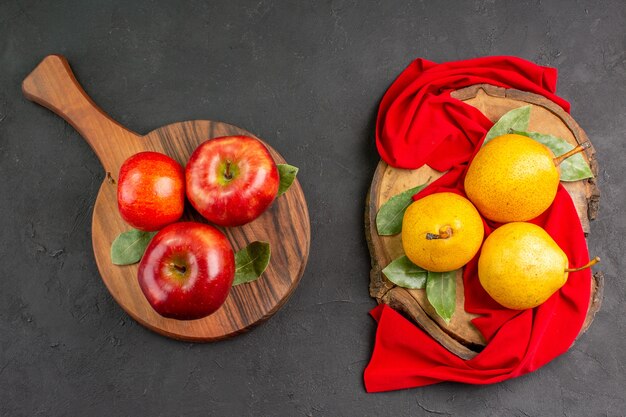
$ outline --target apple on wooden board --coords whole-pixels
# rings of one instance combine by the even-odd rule
[[[230,243],[223,233],[211,225],[194,222],[178,222],[165,227],[152,238],[139,264],[138,279],[141,289],[151,306],[162,316],[182,320],[191,320],[206,317],[219,309],[228,296],[235,274],[235,258]]]
[[[184,171],[180,164],[168,156],[157,152],[140,152],[128,158],[121,166],[118,178],[117,198],[120,215],[130,226],[143,231],[155,231],[178,220],[183,214],[185,197],[184,186]]]
[[[208,140],[199,146],[190,157],[185,170],[187,196],[191,204],[201,215],[214,224],[227,227],[243,225],[257,218],[268,208],[277,196],[280,178],[276,164],[266,147],[257,139],[246,136],[227,136]]]

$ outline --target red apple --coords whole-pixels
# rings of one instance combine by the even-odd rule
[[[167,225],[176,221],[182,216],[184,208],[184,172],[180,164],[168,156],[157,152],[140,152],[127,159],[120,168],[118,179],[117,198],[120,215],[128,224],[137,229],[145,231],[156,231]]]
[[[139,265],[138,278],[141,289],[150,304],[156,312],[165,317],[183,320],[191,320],[206,317],[219,309],[228,296],[235,275],[235,263],[233,251],[227,238],[216,227],[196,222],[180,222],[169,225],[156,234],[147,247]]]
[[[279,185],[279,175],[275,162],[266,147],[257,139],[245,136],[228,136],[209,140],[200,145],[191,156],[186,167],[186,185],[187,197],[195,209],[210,222],[223,226],[237,226],[250,222],[262,214],[274,200],[277,194]]]

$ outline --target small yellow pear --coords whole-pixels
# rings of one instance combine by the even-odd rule
[[[402,225],[402,242],[406,256],[415,264],[428,271],[439,272],[452,271],[462,267],[474,257],[480,248],[484,235],[484,229],[482,220],[478,212],[469,200],[455,193],[443,192],[429,195],[412,203],[405,212]]]
[[[513,222],[501,226],[488,236],[483,245],[478,263],[478,272],[480,283],[489,295],[502,306],[512,309],[521,310],[535,307],[543,303],[567,282],[568,273],[586,268],[598,262],[598,257],[584,267],[573,269],[568,269],[568,257],[544,229],[534,224],[522,222]]]
[[[464,183],[466,194],[482,215],[488,219],[501,223],[530,220],[544,212],[552,203],[556,195],[560,175],[552,151],[544,145],[528,137],[515,134],[507,134],[495,138],[486,144],[475,156],[468,169]]]

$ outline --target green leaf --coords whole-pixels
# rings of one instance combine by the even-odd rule
[[[411,262],[405,255],[394,260],[388,265],[382,271],[389,281],[401,287],[411,289],[421,289],[425,288],[428,272]]]
[[[146,232],[134,229],[122,233],[116,237],[111,246],[111,260],[114,265],[128,265],[136,263],[140,261],[150,241],[157,232]]]
[[[376,224],[378,234],[383,236],[394,235],[400,233],[402,228],[402,222],[404,213],[408,207],[413,201],[412,197],[427,186],[428,182],[405,191],[392,197],[382,205],[376,216]]]
[[[488,142],[494,138],[511,132],[513,130],[523,131],[527,130],[530,118],[530,114],[531,106],[524,106],[512,110],[503,115],[492,127],[487,134],[483,143],[483,147]]]
[[[297,167],[287,164],[277,164],[278,169],[280,178],[280,182],[277,196],[284,194],[290,187],[294,181],[299,170]]]
[[[235,254],[235,260],[236,268],[233,286],[254,281],[260,277],[267,267],[270,260],[271,254],[270,243],[260,241],[256,241],[251,243],[246,247]]]
[[[562,161],[560,165],[560,177],[561,181],[576,181],[588,178],[593,178],[593,174],[583,155],[579,153],[572,156]],[[514,133],[529,137],[545,145],[552,151],[555,156],[559,156],[574,148],[572,144],[561,138],[552,135],[533,132],[515,131]]]
[[[433,272],[429,271],[426,286],[426,294],[430,303],[435,309],[438,315],[442,317],[446,323],[449,322],[455,310],[456,304],[456,277],[457,271],[443,272]]]

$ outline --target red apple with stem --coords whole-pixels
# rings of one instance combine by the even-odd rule
[[[147,247],[139,265],[138,278],[141,289],[150,304],[156,312],[165,317],[183,320],[191,320],[205,317],[218,310],[226,300],[233,282],[235,271],[235,261],[233,251],[229,242],[222,232],[210,225],[194,222],[180,222],[169,225],[156,234]]]
[[[140,152],[128,158],[121,166],[118,178],[117,198],[120,215],[128,224],[137,229],[145,231],[156,231],[167,225],[176,221],[182,216],[184,208],[184,172],[180,164],[168,156],[157,152]]]
[[[192,205],[201,215],[214,224],[228,227],[242,225],[255,219],[267,209],[276,197],[279,185],[279,173],[272,157],[266,147],[257,139],[245,136],[227,136],[209,140],[200,145],[191,156],[186,167],[186,188],[187,196]]]

